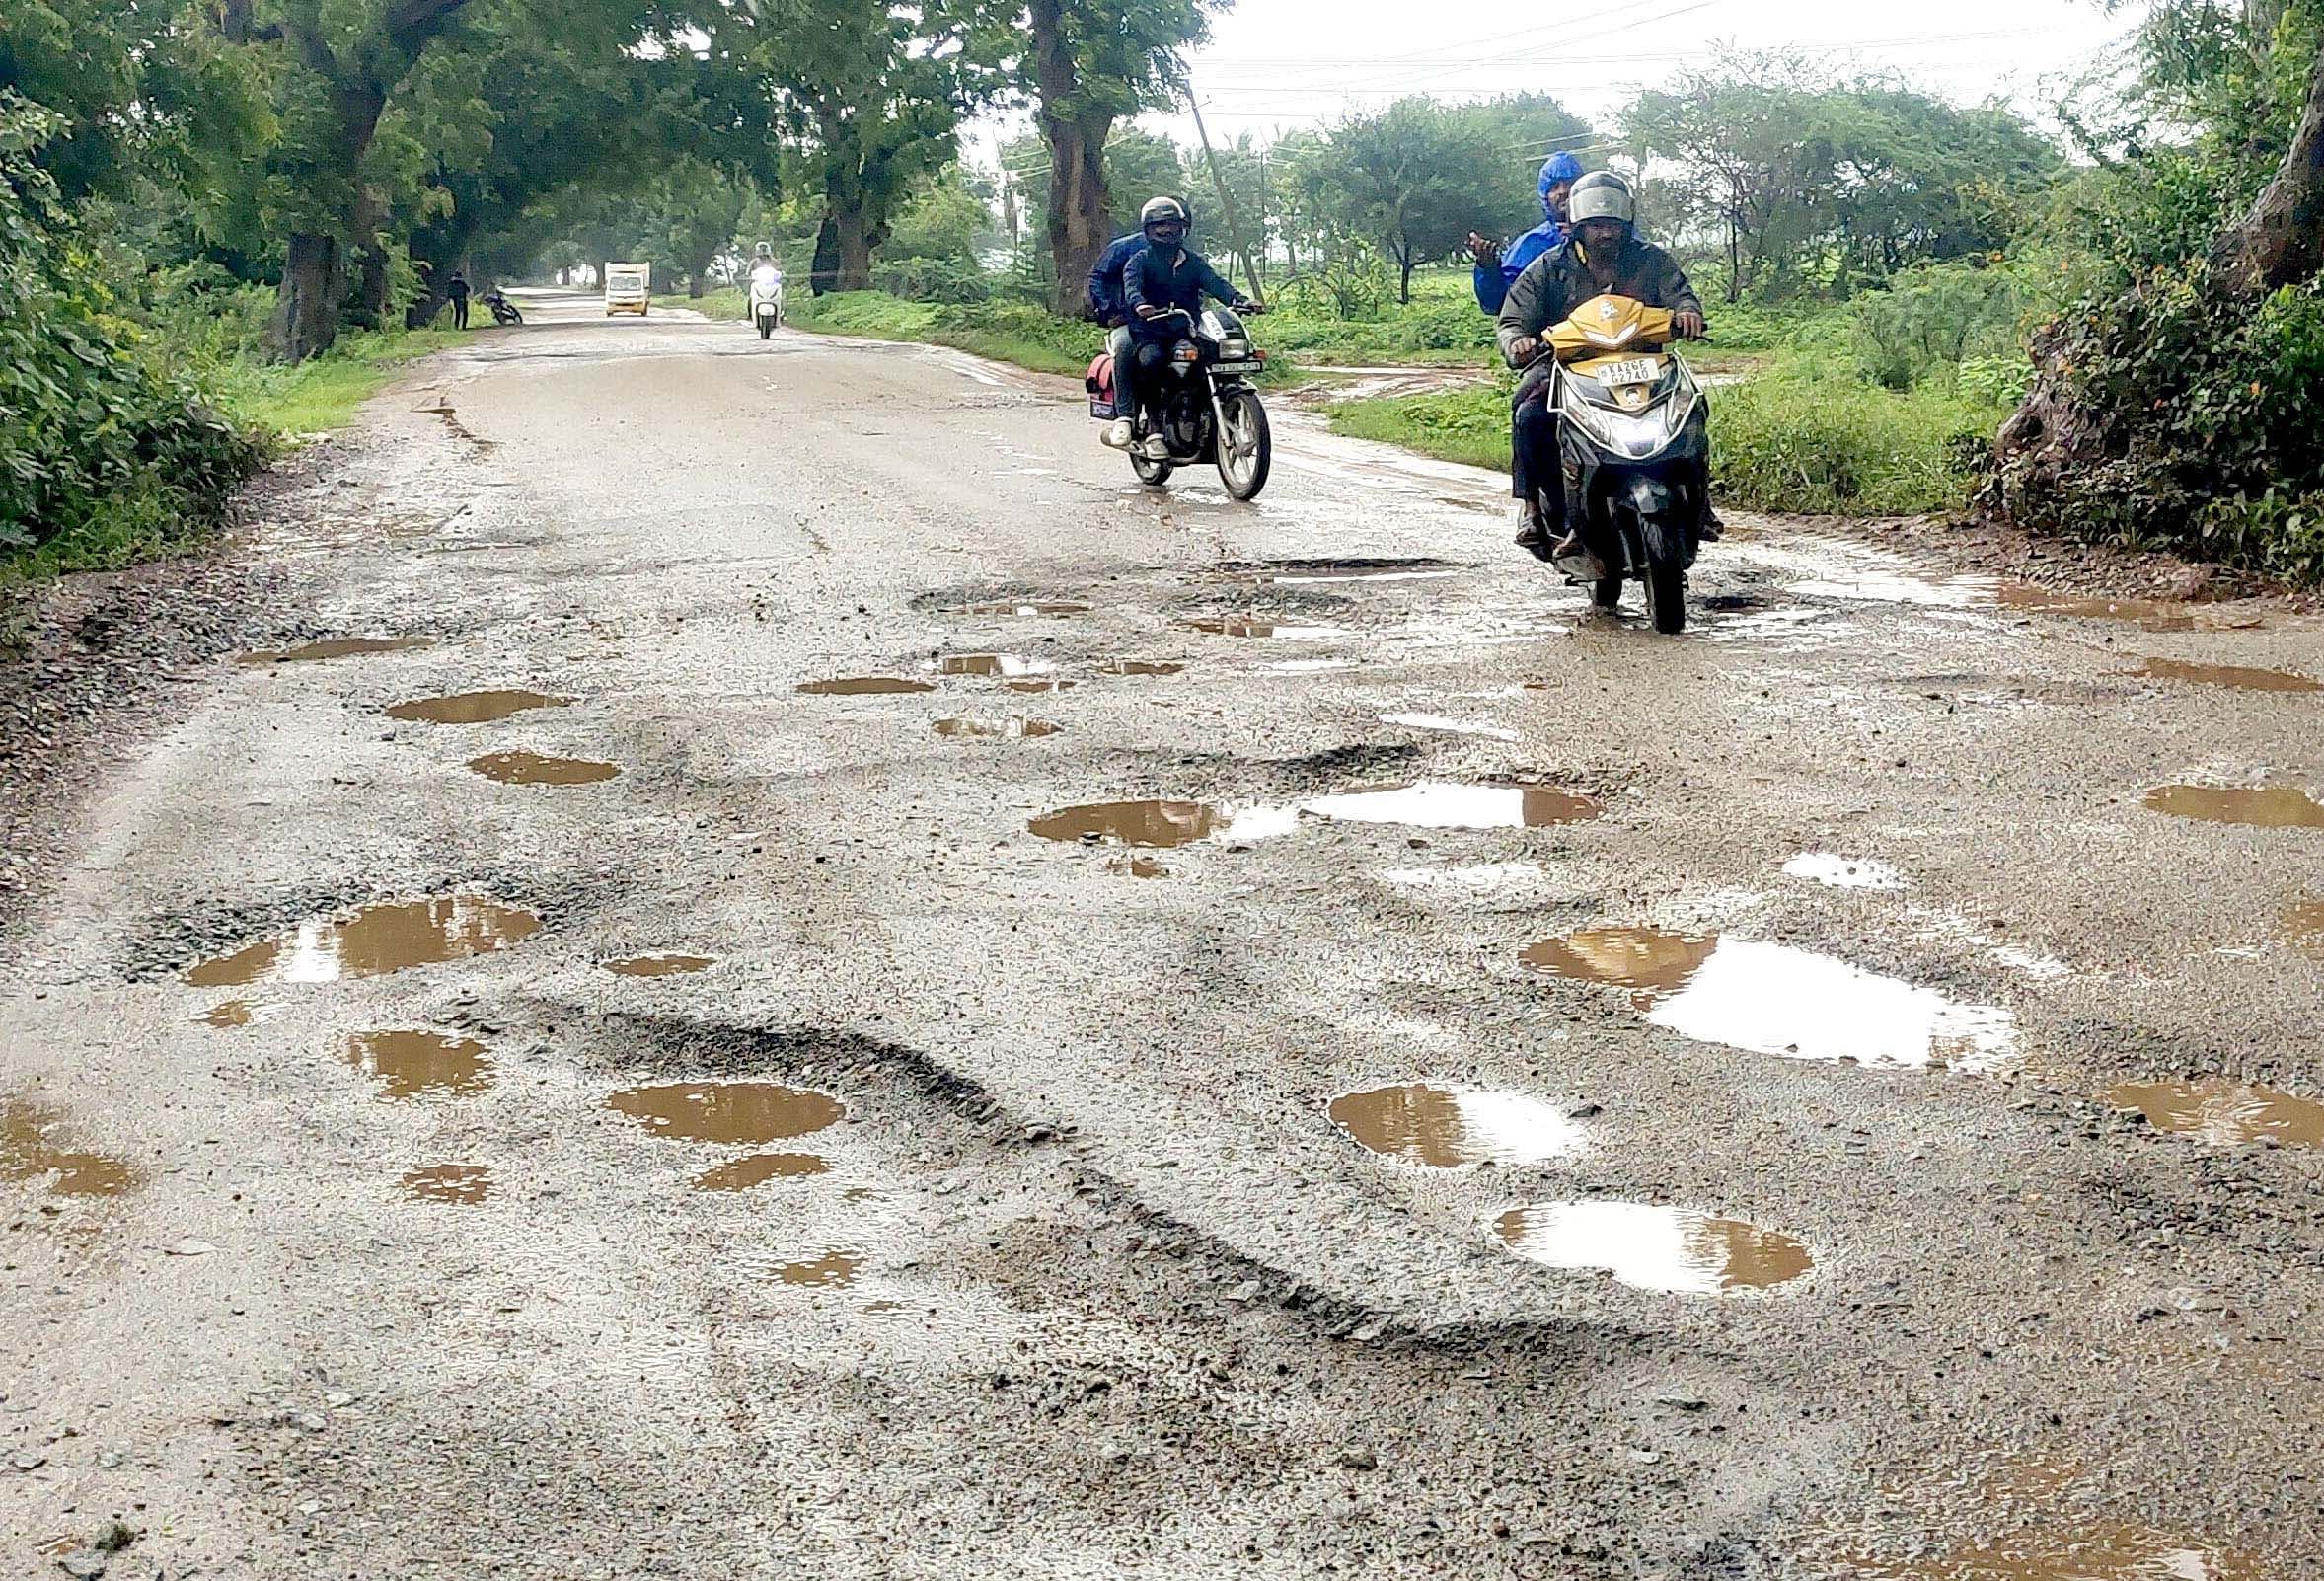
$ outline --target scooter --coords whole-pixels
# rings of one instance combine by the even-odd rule
[[[524,322],[520,311],[498,289],[484,294],[482,300],[489,311],[496,325],[503,326],[521,326]]]
[[[1585,551],[1553,563],[1571,584],[1588,584],[1598,608],[1616,609],[1624,579],[1639,581],[1656,631],[1674,635],[1686,627],[1685,586],[1707,524],[1707,401],[1687,363],[1669,346],[1676,335],[1671,312],[1612,293],[1593,298],[1545,334],[1541,360],[1554,359],[1550,408],[1556,413],[1568,520],[1580,531]]]
[[[1178,308],[1163,317],[1177,321],[1184,334],[1169,346],[1162,435],[1170,453],[1163,459],[1146,457],[1133,442],[1128,453],[1139,480],[1151,487],[1162,487],[1177,466],[1213,461],[1229,495],[1240,501],[1254,498],[1266,484],[1271,465],[1271,436],[1267,415],[1252,381],[1266,354],[1253,348],[1241,316],[1218,306],[1195,314]],[[1134,402],[1126,383],[1128,368],[1116,368],[1110,351],[1093,361],[1085,378],[1091,416],[1110,424],[1120,417],[1134,417]]]
[[[769,339],[775,329],[781,326],[784,308],[784,279],[779,268],[769,265],[753,269],[749,288],[750,317],[762,339]]]

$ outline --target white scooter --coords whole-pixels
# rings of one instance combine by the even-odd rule
[[[762,339],[770,338],[774,330],[781,326],[784,307],[784,278],[780,269],[770,264],[758,266],[752,272],[749,289],[750,316]]]

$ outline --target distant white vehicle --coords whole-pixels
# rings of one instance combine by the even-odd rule
[[[781,326],[784,307],[784,277],[780,268],[770,260],[762,260],[754,267],[750,276],[749,299],[752,320],[762,339],[770,338],[773,330]]]
[[[609,316],[619,313],[632,313],[641,317],[646,316],[650,303],[650,264],[646,263],[625,263],[607,262],[603,267],[605,313]]]

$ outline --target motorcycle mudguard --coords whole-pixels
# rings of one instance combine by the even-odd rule
[[[1696,509],[1681,489],[1658,473],[1634,473],[1626,480],[1629,505],[1639,523],[1643,539],[1641,546],[1651,559],[1658,549],[1685,567],[1692,565],[1698,545],[1695,523]]]

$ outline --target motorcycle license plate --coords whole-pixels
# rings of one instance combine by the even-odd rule
[[[1660,368],[1656,360],[1651,358],[1624,359],[1599,368],[1597,375],[1601,385],[1611,390],[1623,385],[1653,382],[1659,376]]]

